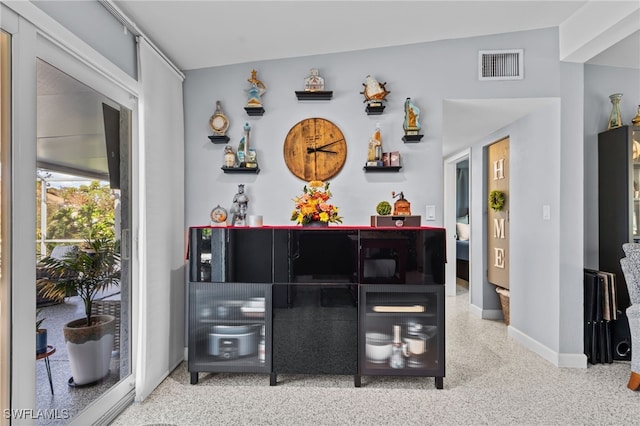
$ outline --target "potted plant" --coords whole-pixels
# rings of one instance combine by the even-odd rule
[[[45,317],[39,318],[43,310],[44,309],[38,309],[36,312],[36,320],[35,324],[36,338],[36,355],[41,354],[47,352],[47,329],[41,328],[42,324],[46,319]]]
[[[46,257],[39,262],[48,272],[47,277],[38,281],[39,292],[46,297],[62,300],[69,294],[76,294],[83,302],[86,317],[74,320],[64,325],[64,335],[72,373],[69,384],[77,386],[91,384],[98,381],[108,375],[115,330],[115,317],[111,315],[92,315],[92,303],[99,294],[113,285],[119,285],[120,263],[119,242],[111,237],[100,237],[94,239],[88,238],[80,250],[70,252],[61,258]]]

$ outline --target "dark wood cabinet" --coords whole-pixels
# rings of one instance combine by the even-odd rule
[[[444,375],[444,295],[445,233],[443,228],[401,228],[342,227],[316,228],[290,227],[232,228],[194,227],[189,230],[189,367],[192,383],[197,383],[199,372],[262,372],[270,374],[270,385],[276,385],[278,374],[353,374],[355,386],[360,386],[360,375],[412,375],[436,377],[436,387],[441,388]],[[412,359],[411,368],[393,370],[369,363],[364,355],[367,329],[389,334],[388,327],[401,324],[405,340],[424,329],[433,334],[425,344],[429,350],[428,354],[405,353],[406,362]],[[423,306],[428,312],[406,316],[400,311],[380,313],[371,310],[388,297],[391,305],[406,304]],[[261,338],[263,325],[266,357],[260,359],[256,353],[256,338]],[[251,304],[264,300],[263,317],[257,317]]]
[[[622,247],[625,242],[640,242],[640,127],[622,126],[598,134],[598,178],[599,270],[616,273],[616,288],[618,308],[623,311],[630,305],[629,297],[625,279],[620,266],[620,259],[625,256]]]

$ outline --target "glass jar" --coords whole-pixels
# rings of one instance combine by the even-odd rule
[[[608,129],[616,128],[622,126],[622,123],[620,107],[620,103],[622,95],[621,93],[617,93],[609,96],[612,106],[611,112],[609,118]]]

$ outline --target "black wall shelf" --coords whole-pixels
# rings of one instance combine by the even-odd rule
[[[217,144],[224,144],[228,143],[230,139],[228,136],[224,135],[225,136],[220,136],[210,135],[208,137],[212,143]]]
[[[224,173],[249,173],[258,174],[260,170],[258,167],[253,168],[243,167],[226,167],[224,166],[220,168],[222,169]]]
[[[363,169],[367,172],[397,172],[403,167],[399,166],[381,166],[383,167],[375,166],[364,166]]]
[[[296,96],[298,100],[330,100],[332,97],[333,91],[295,91]]]
[[[403,136],[402,140],[406,143],[412,143],[419,142],[422,138],[425,135],[421,135],[417,134],[419,135],[407,135]]]
[[[367,115],[381,115],[386,107],[384,105],[376,106],[374,106],[368,105],[366,108]]]
[[[261,116],[263,115],[265,111],[263,107],[244,107],[245,110],[249,116]]]

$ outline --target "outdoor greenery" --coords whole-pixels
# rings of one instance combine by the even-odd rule
[[[47,256],[40,261],[42,267],[48,272],[46,277],[37,281],[38,290],[44,297],[56,300],[63,300],[67,295],[72,293],[76,294],[82,299],[84,306],[87,326],[93,325],[92,316],[92,303],[99,294],[110,287],[119,285],[120,271],[120,241],[110,237],[98,237],[86,239],[80,250],[70,252],[60,259]]]
[[[89,184],[59,188],[47,188],[47,220],[46,239],[70,239],[85,240],[89,238],[115,238],[114,231],[114,197],[108,184],[101,184],[97,181],[91,181]],[[36,209],[37,213],[36,224],[37,238],[42,239],[42,231],[40,227],[40,209]],[[41,202],[41,187],[42,181],[38,180],[36,187],[36,199],[38,207]],[[47,249],[49,253],[55,244],[49,244]]]

